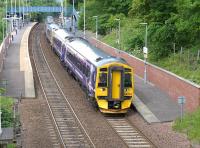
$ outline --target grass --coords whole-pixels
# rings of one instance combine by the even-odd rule
[[[186,53],[182,54],[178,53],[174,55],[172,53],[171,56],[166,58],[161,59],[158,61],[150,61],[154,64],[165,69],[174,73],[178,75],[195,83],[200,85],[200,59],[198,62],[197,60],[197,56],[191,54],[190,57]]]
[[[163,68],[176,74],[195,83],[200,85],[200,58],[198,61],[197,58],[197,51],[193,50],[189,50],[181,53],[180,51],[179,51],[175,53],[171,53],[169,57],[167,57],[157,60],[155,60],[151,57],[153,57],[150,52],[149,56],[148,61],[153,64]],[[181,123],[180,119],[177,119],[174,124],[173,127],[174,130],[180,132],[185,133],[188,137],[189,139],[195,143],[200,144],[200,107],[196,112],[189,114],[185,115],[183,120]],[[141,50],[142,45],[140,43],[140,47],[134,47],[134,49],[130,48],[131,42],[127,41],[131,36],[132,33],[137,34],[137,31],[132,28],[128,30],[128,24],[129,24],[125,19],[124,25],[121,30],[121,39],[122,37],[121,44],[121,48],[130,54],[131,54],[141,59],[143,59],[142,48]],[[112,31],[111,33],[103,37],[101,40],[106,43],[114,47],[118,48],[116,42],[115,44],[116,38],[116,31]]]
[[[185,115],[182,121],[182,123],[180,119],[178,119],[176,120],[173,126],[173,129],[176,131],[184,133],[188,136],[189,139],[195,143],[200,144],[200,107],[196,112],[192,113],[189,113]]]
[[[0,100],[2,115],[2,127],[6,128],[7,127],[12,127],[13,125],[13,121],[14,123],[13,118],[13,108],[14,100],[12,98],[2,97],[1,96]]]
[[[12,109],[14,101],[12,98],[2,97],[0,99],[0,103],[2,108]]]
[[[0,2],[0,43],[1,45],[3,38],[2,40],[3,36],[2,38],[3,34],[2,31],[3,33],[3,25],[4,21],[2,20],[5,15],[4,11],[6,10],[4,8],[2,2]],[[4,29],[5,31],[5,27],[4,25]]]
[[[13,125],[13,106],[14,102],[13,98],[10,98],[1,96],[0,98],[0,102],[2,114],[2,120],[1,118],[2,123],[2,127],[4,128],[8,127],[12,127]],[[10,144],[9,145],[8,143],[7,148],[15,148],[16,146],[16,144],[12,143]]]
[[[16,144],[9,144],[8,143],[7,148],[16,148]]]

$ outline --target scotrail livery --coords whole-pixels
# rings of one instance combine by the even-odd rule
[[[117,57],[113,57],[92,45],[86,40],[79,37],[75,37],[71,34],[64,30],[59,28],[57,24],[52,23],[50,24],[46,24],[46,32],[51,29],[51,33],[46,33],[46,36],[56,54],[59,56],[63,66],[66,68],[69,73],[73,75],[80,84],[85,92],[87,97],[95,106],[99,108],[101,112],[106,113],[126,113],[130,107],[134,96],[133,69],[129,66],[125,60]]]

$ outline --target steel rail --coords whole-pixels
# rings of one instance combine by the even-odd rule
[[[128,120],[124,117],[105,117],[108,123],[114,130],[124,142],[127,146],[127,147],[134,148],[156,148],[156,146],[143,134],[134,126],[131,125]]]
[[[36,46],[39,46],[38,51],[42,54],[39,56],[42,56],[45,63],[45,64],[41,66],[43,66],[46,64],[46,67],[48,71],[46,71],[46,75],[49,71],[50,75],[51,78],[52,76],[51,82],[53,78],[55,83],[58,90],[59,90],[60,94],[58,94],[56,94],[56,97],[59,95],[61,95],[64,99],[68,106],[65,106],[64,110],[66,110],[66,107],[69,107],[70,112],[75,119],[78,123],[78,127],[74,127],[72,128],[76,128],[80,127],[80,133],[82,130],[83,135],[85,135],[89,141],[90,144],[84,144],[88,147],[93,146],[91,147],[95,147],[95,146],[86,130],[80,121],[73,108],[70,103],[65,96],[54,75],[47,61],[43,51],[41,49],[41,42],[39,42],[39,45],[36,44],[38,43],[35,43],[35,47]],[[34,52],[33,53],[33,57],[36,69],[39,79],[44,95],[46,100],[48,104],[48,107],[50,111],[52,117],[60,138],[61,140],[61,142],[64,147],[68,147],[70,145],[66,145],[65,138],[64,139],[60,130],[61,127],[59,127],[58,122],[57,120],[56,122],[56,118],[55,116],[52,108],[50,104],[50,100],[49,100],[47,92],[45,90],[44,85],[42,81],[41,74],[38,69],[39,65],[37,63],[35,59],[36,58]],[[39,41],[39,28],[39,24],[36,29],[38,30],[36,31],[38,34],[38,35],[36,35],[37,40]],[[85,137],[82,141],[82,142],[86,143],[87,139],[86,141]],[[59,117],[59,122],[63,122],[67,120],[62,121]],[[60,108],[58,110],[58,106],[54,106],[58,111]],[[55,90],[53,93],[55,97]],[[58,101],[57,98],[56,98],[57,99],[52,101]],[[68,114],[69,114],[69,112],[65,113]],[[72,132],[71,129],[70,132]],[[82,139],[82,137],[79,138]],[[44,66],[43,68],[45,69]],[[60,116],[59,114],[58,116]],[[68,128],[67,130],[69,130]],[[81,146],[83,146],[82,144]],[[71,121],[71,118],[70,119]],[[68,138],[69,140],[69,137]]]
[[[47,102],[48,107],[52,118],[55,126],[57,130],[57,132],[59,135],[59,137],[61,141],[61,143],[64,147],[65,148],[66,148],[65,144],[62,137],[57,124],[52,111],[48,100],[42,84],[41,77],[40,79],[39,73],[38,66],[35,60],[35,56],[33,52],[33,48],[32,50],[33,55],[33,59],[35,66],[37,75],[42,89],[42,91]],[[39,27],[39,25],[38,25],[33,29],[38,29]]]

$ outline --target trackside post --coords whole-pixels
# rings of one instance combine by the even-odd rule
[[[182,123],[184,113],[183,106],[186,102],[186,100],[185,96],[179,96],[178,98],[178,102],[181,106],[181,121]]]

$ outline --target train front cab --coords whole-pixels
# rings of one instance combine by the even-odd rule
[[[133,69],[129,66],[125,64],[119,63],[118,64],[114,63],[112,64],[108,64],[98,68],[97,70],[96,85],[95,97],[99,108],[101,112],[106,113],[126,113],[129,108],[130,108],[134,94],[133,75]]]

